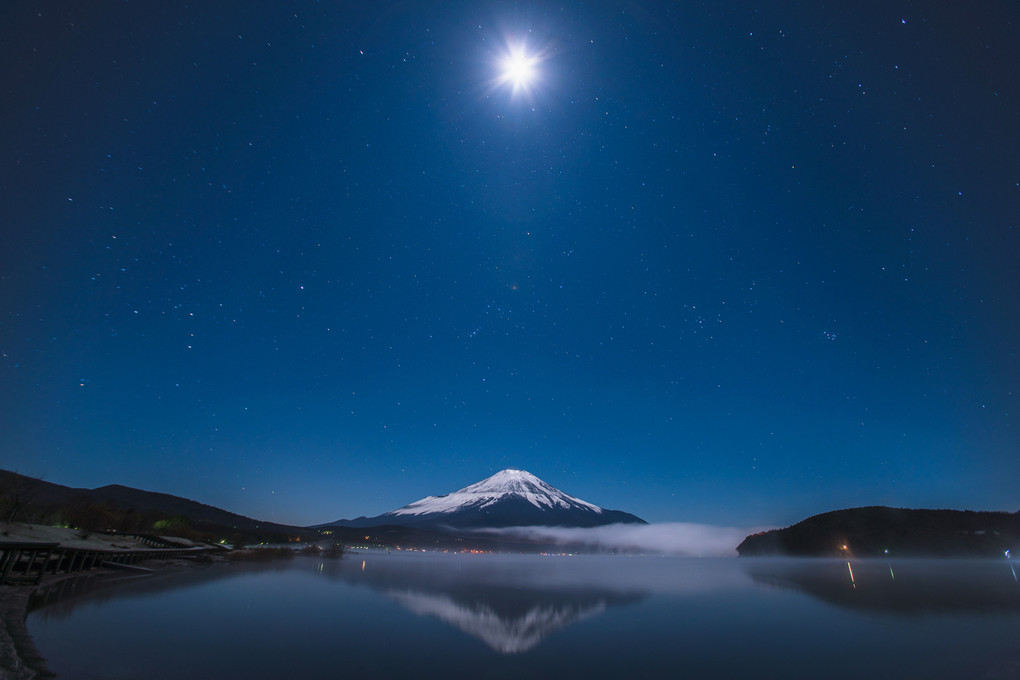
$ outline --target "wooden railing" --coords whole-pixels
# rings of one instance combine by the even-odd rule
[[[90,570],[102,566],[132,565],[148,559],[167,559],[183,557],[195,557],[211,550],[203,547],[135,550],[106,550],[63,547],[56,543],[20,542],[0,542],[0,584],[38,584],[46,574],[59,574]]]
[[[142,544],[152,548],[163,548],[174,549],[190,547],[186,545],[168,538],[148,534],[116,532],[105,532],[106,535],[118,538],[131,538]]]

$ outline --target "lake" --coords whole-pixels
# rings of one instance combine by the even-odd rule
[[[47,604],[29,613],[28,628],[52,670],[62,679],[358,677],[385,678],[855,678],[1020,678],[1020,585],[1011,561],[843,560],[489,555],[367,552],[333,560],[304,557],[258,565],[220,564],[188,571],[128,579]]]

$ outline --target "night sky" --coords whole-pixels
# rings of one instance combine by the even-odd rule
[[[180,495],[261,519],[300,524],[383,513],[428,495],[450,492],[507,467],[522,467],[570,494],[651,520],[743,525],[788,524],[829,509],[873,504],[1017,511],[1020,506],[1020,265],[1020,5],[1006,0],[962,2],[564,2],[8,2],[0,7],[0,466],[78,488],[117,483]],[[505,54],[523,52],[534,73],[527,84],[501,78]]]

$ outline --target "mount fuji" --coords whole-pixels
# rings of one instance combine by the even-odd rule
[[[452,493],[440,496],[430,496],[395,510],[370,518],[362,517],[352,520],[340,520],[324,526],[368,527],[386,525],[441,528],[446,527],[467,529],[527,526],[589,527],[620,523],[646,524],[644,520],[626,512],[605,509],[567,494],[553,487],[527,471],[507,468],[488,478]]]

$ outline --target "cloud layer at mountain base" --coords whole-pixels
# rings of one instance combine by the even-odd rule
[[[617,524],[588,528],[542,527],[515,527],[487,530],[487,532],[542,542],[550,542],[565,546],[582,546],[586,548],[618,552],[648,553],[687,556],[735,556],[737,545],[749,534],[761,530],[690,523],[659,523],[645,525]]]

